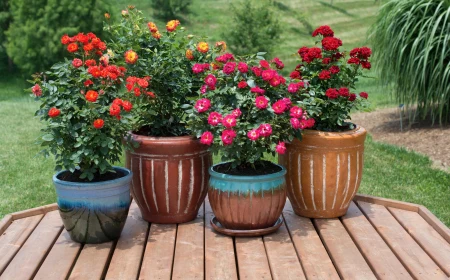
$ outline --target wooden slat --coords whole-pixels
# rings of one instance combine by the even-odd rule
[[[380,205],[363,202],[358,202],[358,205],[381,236],[389,246],[412,276],[418,279],[447,279],[444,273],[413,239],[396,220],[384,206]]]
[[[235,240],[237,259],[239,275],[240,279],[272,279],[269,265],[263,241],[261,237],[253,237],[249,238],[243,237],[236,237]]]
[[[140,274],[139,279],[171,279],[172,266],[173,262],[175,241],[177,232],[177,224],[151,224],[150,230],[147,242]]]
[[[332,260],[340,276],[345,279],[356,279],[360,280],[365,279],[377,279],[368,265],[342,224],[339,219],[314,219],[314,222]]]
[[[420,211],[419,210],[420,205],[411,203],[394,200],[390,199],[377,197],[366,195],[361,194],[357,194],[354,199],[354,200],[364,202],[376,204],[381,205],[388,207],[392,207],[405,210],[416,212]]]
[[[127,220],[120,238],[117,243],[116,247],[107,272],[106,279],[137,279],[145,247],[149,226],[148,222],[144,221],[141,216],[141,213],[135,201],[133,201],[130,208]]]
[[[196,219],[190,222],[179,224],[177,233],[174,262],[173,267],[172,279],[204,279],[204,207],[203,204],[199,211]]]
[[[389,208],[389,210],[393,215],[414,239],[428,254],[441,269],[450,277],[450,244],[430,225],[417,213],[393,208]]]
[[[236,266],[234,249],[233,238],[217,233],[213,230],[210,221],[214,216],[208,200],[206,198],[205,203],[205,275],[205,279],[222,279],[237,280],[237,266]]]
[[[13,220],[16,220],[36,215],[45,214],[49,212],[58,210],[58,207],[56,203],[52,204],[51,204],[34,208],[21,211],[17,212],[11,214],[13,218]]]
[[[4,232],[9,226],[13,221],[13,219],[12,215],[8,214],[0,221],[0,234],[1,236]]]
[[[267,254],[272,274],[272,278],[276,280],[293,279],[306,279],[306,278],[294,247],[285,224],[282,224],[278,231],[272,234],[264,236],[263,239]]]
[[[418,214],[429,223],[436,231],[440,233],[443,238],[448,242],[450,243],[450,229],[447,227],[426,208],[420,205]]]
[[[359,209],[354,202],[351,202],[350,206],[346,215],[342,218],[342,222],[351,236],[357,246],[362,253],[378,279],[412,279],[412,278],[391,250]],[[411,213],[418,214],[413,212],[408,212]]]
[[[13,279],[17,280],[22,279],[28,279],[32,278],[44,259],[46,255],[59,235],[62,229],[62,222],[57,210],[46,214],[42,219],[11,262],[0,277],[0,279]]]
[[[111,251],[114,245],[113,241],[100,244],[85,244],[77,260],[69,278],[72,280],[101,279],[105,272],[106,267],[110,258]]]
[[[325,248],[310,219],[298,216],[294,213],[289,200],[287,200],[283,213],[286,225],[290,233],[292,241],[299,257],[305,273],[308,279],[340,279],[338,274]]]
[[[55,243],[35,277],[34,280],[53,280],[66,279],[81,249],[82,245],[71,240],[68,232],[64,229]]]
[[[11,224],[7,229],[0,237],[0,276],[7,266],[22,246],[43,217],[43,215],[34,216],[14,221]]]

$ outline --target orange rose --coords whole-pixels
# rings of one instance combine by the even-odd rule
[[[90,102],[94,102],[97,101],[98,96],[98,92],[97,92],[93,90],[89,90],[89,92],[88,90],[85,96],[86,100]]]
[[[157,31],[157,32],[152,33],[152,35],[154,38],[159,40],[161,38],[161,34]]]
[[[158,29],[155,23],[151,22],[150,22],[147,24],[150,31],[151,32],[153,33],[158,32]]]
[[[131,64],[137,63],[136,62],[138,58],[138,54],[132,50],[128,50],[124,55],[126,63]]]
[[[67,46],[67,50],[72,53],[76,52],[78,50],[78,46],[77,43],[71,43]]]
[[[186,50],[186,54],[185,54],[187,59],[192,61],[194,58],[194,56],[192,50],[188,49]]]
[[[104,125],[104,120],[102,119],[97,119],[93,122],[93,126],[97,129],[101,129]]]
[[[197,49],[198,51],[202,53],[204,53],[208,52],[209,48],[209,47],[208,43],[204,42],[200,42],[199,44],[198,42]]]
[[[48,115],[49,117],[54,118],[60,115],[60,110],[54,107],[53,107],[49,110]]]
[[[227,47],[226,43],[223,41],[219,41],[215,43],[215,48],[216,48],[220,51],[218,52],[222,52],[226,51]]]
[[[177,27],[180,23],[178,20],[173,20],[169,21],[166,25],[166,28],[168,32],[172,32],[175,31]]]

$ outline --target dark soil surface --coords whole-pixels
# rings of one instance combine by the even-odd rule
[[[372,135],[374,140],[383,142],[403,147],[428,156],[433,160],[435,166],[450,172],[450,124],[440,126],[439,123],[432,124],[431,120],[417,121],[410,125],[407,116],[404,116],[402,120],[403,124],[403,131],[401,131],[400,122],[400,112],[398,108],[388,108],[366,113],[357,113],[352,115],[352,122],[360,125],[366,129]]]
[[[118,170],[115,171],[117,172],[110,172],[103,174],[99,174],[95,175],[93,181],[89,181],[86,177],[85,179],[80,179],[81,172],[80,171],[76,171],[73,173],[66,171],[62,173],[57,178],[63,181],[74,182],[90,183],[108,181],[120,178],[125,176],[127,175],[123,172]]]
[[[273,174],[282,171],[281,167],[269,161],[260,161],[254,163],[254,168],[249,164],[242,165],[237,167],[233,169],[231,167],[231,163],[224,163],[216,166],[212,169],[219,173],[238,176],[253,176]]]

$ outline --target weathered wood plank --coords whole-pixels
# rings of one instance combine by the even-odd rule
[[[71,240],[68,232],[64,229],[50,251],[44,262],[41,266],[34,279],[35,280],[55,280],[66,279],[77,258],[82,246],[82,245]]]
[[[305,273],[308,279],[340,279],[338,274],[325,248],[310,219],[298,216],[294,213],[289,200],[287,200],[283,213],[286,225],[291,236],[292,241],[299,257]]]
[[[4,217],[0,222],[0,234],[1,236],[4,232],[9,226],[13,221],[13,219],[12,215],[9,214],[5,216]]]
[[[11,214],[13,218],[13,220],[16,220],[36,215],[45,214],[49,212],[58,210],[58,207],[56,203],[52,203],[54,204],[51,204],[34,208],[21,211],[17,212]]]
[[[0,236],[0,276],[7,266],[22,246],[43,217],[43,215],[37,215],[31,217],[25,218],[12,222],[5,232]]]
[[[278,230],[278,231],[272,234],[264,236],[263,239],[267,254],[272,274],[272,278],[276,280],[293,279],[306,279],[305,275],[302,268],[288,231],[284,223]]]
[[[73,280],[100,279],[102,278],[105,272],[105,268],[108,263],[114,243],[112,242],[106,242],[108,243],[96,244],[88,244],[84,245],[72,271],[69,279]]]
[[[0,279],[13,279],[17,280],[24,279],[29,279],[33,277],[43,261],[47,253],[50,249],[61,232],[63,226],[58,211],[54,211],[48,213],[45,215],[10,263],[1,276]]]
[[[436,231],[440,233],[443,238],[449,243],[450,243],[450,229],[447,227],[435,216],[426,208],[420,205],[418,214],[429,223]]]
[[[394,208],[389,208],[389,210],[393,215],[421,247],[448,276],[450,276],[450,244],[430,225],[417,213]]]
[[[384,240],[389,246],[412,276],[418,279],[447,279],[444,273],[403,228],[385,207],[381,205],[367,203],[365,202],[357,202],[361,209]]]
[[[139,279],[145,280],[150,279],[170,279],[171,277],[174,253],[176,235],[177,233],[177,224],[151,224],[150,230],[147,242],[140,274]]]
[[[238,280],[234,249],[233,238],[217,233],[213,230],[210,221],[214,216],[208,200],[206,198],[205,203],[205,275],[205,279],[214,279]]]
[[[139,209],[135,201],[133,201],[130,208],[127,220],[120,238],[118,241],[107,272],[106,279],[137,279],[145,247],[145,245],[149,227],[149,223],[143,220]]]
[[[237,259],[239,275],[240,279],[272,279],[271,273],[263,241],[261,237],[236,237],[235,240]]]
[[[346,215],[342,217],[342,222],[355,243],[362,253],[378,279],[413,279],[384,241],[359,209],[354,202],[351,202],[349,209]]]
[[[356,279],[360,280],[365,279],[377,279],[373,273],[349,235],[342,224],[339,219],[335,219],[314,219],[314,222],[332,260],[340,276],[345,279]]]
[[[179,224],[178,227],[173,268],[172,279],[204,279],[204,206],[202,205],[199,211],[196,219],[190,222]]]
[[[357,194],[354,199],[354,200],[364,202],[376,204],[381,205],[388,207],[392,207],[405,210],[416,212],[420,211],[419,210],[420,205],[411,203],[394,200],[390,199],[377,197],[366,195],[361,194]]]

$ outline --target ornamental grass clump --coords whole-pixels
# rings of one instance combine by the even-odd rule
[[[148,136],[183,136],[189,134],[185,121],[185,112],[180,106],[189,102],[201,85],[197,75],[191,69],[195,61],[203,66],[197,71],[202,71],[206,69],[211,61],[211,52],[220,51],[226,46],[221,44],[211,49],[208,44],[192,35],[183,35],[184,29],[178,20],[170,20],[162,30],[154,23],[145,19],[140,11],[131,6],[126,10],[122,11],[122,18],[120,22],[110,24],[105,27],[110,33],[112,38],[111,47],[116,62],[126,67],[129,75],[126,81],[126,88],[135,106],[135,120],[133,130],[138,134]]]
[[[300,137],[301,129],[312,127],[315,123],[301,108],[292,103],[291,99],[285,97],[286,88],[286,80],[279,72],[285,65],[277,58],[269,62],[262,57],[263,53],[242,57],[236,57],[228,52],[216,57],[212,68],[198,74],[203,78],[204,83],[201,87],[198,98],[193,106],[187,110],[189,117],[189,127],[204,145],[210,146],[210,150],[217,155],[220,151],[223,162],[228,162],[231,169],[243,170],[263,166],[262,160],[265,153],[282,154],[286,151],[285,142],[293,141],[294,135]],[[200,65],[194,65],[193,69],[197,69]]]
[[[339,50],[343,43],[339,38],[334,37],[334,31],[328,26],[321,26],[314,31],[312,36],[321,38],[318,42],[319,46],[311,47],[302,47],[298,50],[297,54],[301,62],[290,75],[291,80],[287,89],[288,93],[288,97],[292,99],[293,103],[305,109],[309,116],[315,119],[315,123],[313,129],[324,131],[332,131],[336,132],[348,130],[354,128],[354,124],[348,122],[350,118],[350,113],[353,109],[357,109],[366,106],[366,100],[368,96],[367,92],[354,93],[355,86],[359,76],[363,76],[363,71],[368,71],[371,67],[370,59],[372,52],[369,47],[353,48],[349,53]]]
[[[31,89],[32,94],[41,104],[40,108],[36,113],[45,124],[40,142],[44,148],[43,155],[53,154],[56,159],[56,172],[64,169],[73,174],[66,174],[67,180],[78,181],[94,180],[102,181],[104,177],[111,176],[110,172],[114,172],[112,163],[119,161],[122,153],[122,139],[130,128],[129,123],[130,112],[133,107],[132,103],[118,92],[125,79],[126,69],[110,63],[108,57],[105,53],[107,46],[93,33],[84,34],[80,33],[72,37],[65,35],[61,38],[61,42],[70,54],[71,58],[52,66],[50,71],[32,76],[34,85]]]

